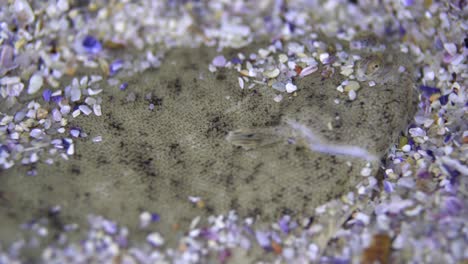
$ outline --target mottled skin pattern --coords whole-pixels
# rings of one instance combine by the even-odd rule
[[[24,176],[29,168],[20,167],[2,172],[0,179],[0,194],[9,202],[2,202],[0,208],[1,220],[0,237],[12,238],[11,227],[30,218],[43,215],[49,206],[60,204],[64,210],[55,229],[60,230],[62,221],[84,222],[87,213],[96,213],[118,220],[132,228],[138,227],[137,213],[147,210],[162,214],[158,229],[169,237],[169,243],[179,234],[170,228],[173,223],[180,223],[183,231],[193,216],[225,213],[230,209],[236,209],[242,216],[251,215],[267,221],[283,213],[294,214],[310,214],[312,208],[351,189],[358,179],[365,161],[311,152],[305,145],[278,142],[249,150],[231,144],[225,139],[228,132],[241,128],[259,128],[283,126],[286,119],[303,123],[331,142],[359,145],[378,155],[383,154],[407,124],[408,116],[412,115],[412,83],[407,79],[403,82],[380,83],[371,88],[364,82],[356,100],[351,102],[345,94],[341,94],[334,89],[345,79],[338,73],[328,79],[322,79],[319,71],[296,82],[298,89],[297,96],[286,95],[281,103],[274,102],[275,91],[271,88],[257,86],[250,90],[239,89],[236,72],[223,69],[212,75],[205,67],[216,54],[211,48],[177,49],[171,52],[161,69],[149,71],[129,79],[129,88],[124,92],[115,87],[105,87],[103,95],[103,117],[78,117],[71,125],[80,127],[91,137],[102,135],[103,143],[95,144],[89,139],[79,139],[76,144],[76,155],[69,161],[61,161],[51,166],[41,163],[35,166],[38,172],[36,177]],[[206,203],[202,210],[187,201],[188,195],[201,197]],[[132,103],[125,99],[130,92],[136,93],[136,100]],[[147,108],[151,102],[156,106],[153,112]],[[334,104],[334,98],[340,98],[341,104]],[[332,124],[333,130],[329,130],[328,123]],[[250,51],[258,49],[251,46]]]

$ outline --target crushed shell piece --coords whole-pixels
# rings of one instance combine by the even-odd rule
[[[344,88],[345,91],[347,92],[352,91],[350,90],[356,91],[360,89],[360,84],[358,82],[354,81],[349,81],[347,85]]]
[[[273,78],[277,77],[280,73],[280,70],[276,68],[275,69],[267,71],[264,72],[263,75],[268,78]]]

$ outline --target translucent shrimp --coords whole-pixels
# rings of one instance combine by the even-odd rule
[[[306,126],[297,122],[287,121],[285,126],[271,127],[248,129],[242,129],[230,132],[227,137],[227,141],[236,146],[239,146],[247,150],[253,149],[282,142],[286,143],[289,138],[296,137],[297,139],[296,144],[304,145],[310,149],[310,151],[324,154],[346,156],[363,159],[369,161],[373,161],[378,160],[376,156],[370,153],[365,149],[358,146],[337,144],[329,142],[323,139]]]

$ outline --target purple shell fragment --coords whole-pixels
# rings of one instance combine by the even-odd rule
[[[383,183],[384,190],[388,193],[392,193],[394,190],[393,183],[392,183],[388,181],[384,180]]]
[[[91,54],[95,54],[99,53],[102,49],[102,44],[94,37],[89,35],[85,37],[82,42],[82,46],[84,47],[85,51]]]
[[[119,88],[119,89],[123,91],[124,90],[128,87],[128,83],[126,82],[125,82],[121,84]]]
[[[269,236],[267,232],[260,231],[256,230],[258,231],[255,231],[255,234],[257,241],[262,248],[269,248],[270,246],[270,240]]]
[[[231,251],[229,249],[225,249],[221,251],[218,254],[218,259],[220,263],[224,263],[228,260],[231,255]]]
[[[218,56],[216,56],[213,60],[213,62],[212,62],[215,67],[224,67],[226,63],[226,60],[224,56],[220,55]]]
[[[424,170],[418,173],[418,177],[421,179],[430,179],[431,177],[430,173],[428,171]]]
[[[49,102],[50,102],[51,98],[52,91],[49,89],[45,89],[47,90],[44,90],[42,95],[44,100],[44,101]]]
[[[119,59],[118,59],[114,61],[113,61],[109,67],[109,72],[110,76],[112,76],[116,74],[117,72],[123,68],[123,64],[124,64],[123,60]]]
[[[432,95],[432,94],[436,94],[441,92],[439,88],[432,87],[423,85],[422,85],[419,87],[423,94],[424,95],[428,97]]]
[[[62,99],[62,96],[53,96],[52,95],[51,100],[56,103],[60,103]]]
[[[3,45],[0,49],[0,76],[13,69],[17,67],[18,65],[14,63],[14,49],[12,46],[8,45]]]
[[[452,196],[451,197],[447,197],[445,200],[445,209],[448,215],[456,215],[462,210],[463,206],[462,202],[456,197]]]
[[[450,94],[448,94],[441,96],[439,99],[440,103],[442,104],[440,105],[446,105],[448,103],[449,99],[448,99]]]
[[[232,65],[233,64],[241,64],[242,62],[239,58],[235,57],[231,60]]]
[[[278,224],[280,228],[283,232],[283,233],[288,234],[290,230],[289,229],[289,225],[290,217],[286,215],[282,217],[278,222]]]
[[[151,216],[151,221],[154,222],[158,222],[160,219],[160,215],[156,213],[152,213]]]
[[[106,233],[111,234],[116,234],[118,227],[116,223],[109,221],[105,221],[102,223],[102,227]]]

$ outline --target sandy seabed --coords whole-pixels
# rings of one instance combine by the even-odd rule
[[[294,262],[393,263],[397,262],[456,263],[466,259],[466,165],[466,99],[466,36],[457,33],[468,25],[458,17],[466,8],[462,2],[439,3],[385,2],[383,6],[363,1],[357,4],[344,2],[261,1],[255,8],[248,3],[146,1],[136,4],[123,2],[107,5],[99,2],[59,1],[55,4],[12,1],[2,7],[1,81],[0,180],[0,263],[27,262],[119,263]],[[319,7],[324,13],[313,13]]]

